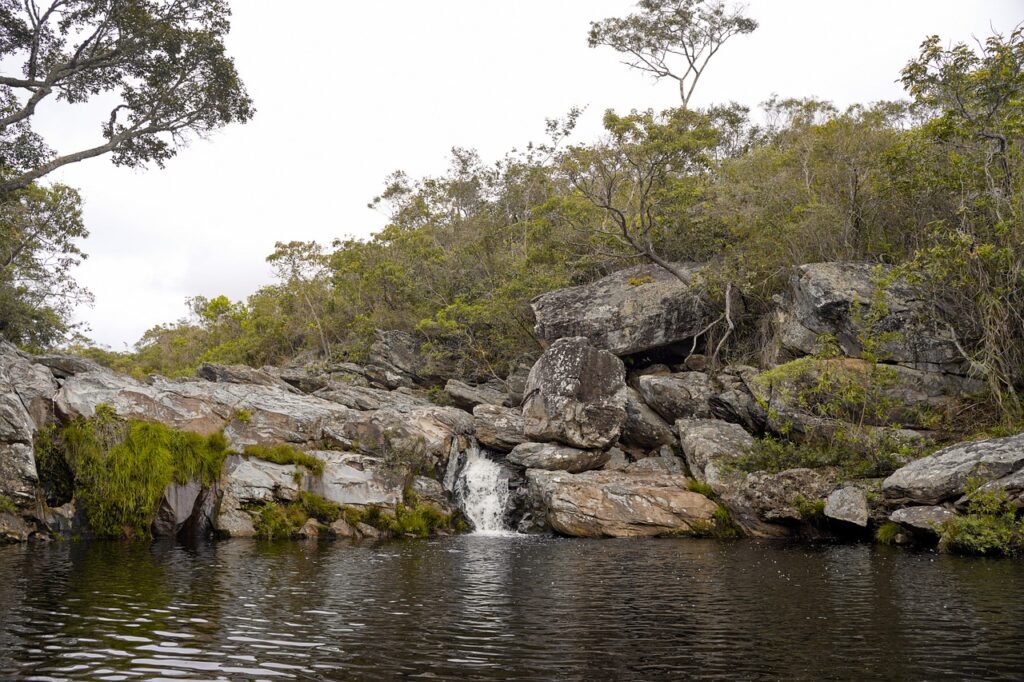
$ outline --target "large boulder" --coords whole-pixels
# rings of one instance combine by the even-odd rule
[[[620,439],[622,447],[631,446],[644,450],[656,449],[664,445],[674,445],[676,439],[668,423],[645,403],[640,394],[634,389],[627,387],[625,408],[627,416]]]
[[[895,503],[926,505],[935,505],[960,497],[971,481],[985,482],[1006,477],[1024,468],[1024,432],[1014,436],[955,444],[904,466],[885,479],[882,485],[882,491],[886,498]]]
[[[174,482],[168,484],[157,507],[157,511],[152,528],[154,537],[175,537],[197,510],[197,504],[205,490],[199,481],[193,480],[182,484]]]
[[[308,476],[308,490],[326,499],[341,505],[365,506],[369,505],[392,506],[403,500],[402,477],[391,474],[384,470],[383,463],[380,459],[359,454],[329,451],[313,451],[310,453],[324,462],[324,470],[321,476]]]
[[[805,518],[805,511],[825,499],[834,489],[838,480],[837,472],[833,469],[818,469],[798,468],[775,472],[762,471],[746,473],[712,460],[705,468],[705,481],[734,520],[747,534],[756,537],[787,537],[797,532],[810,519]]]
[[[621,360],[609,352],[596,349],[583,337],[558,339],[543,353],[530,372],[523,404],[524,429],[527,437],[537,441],[555,441],[583,449],[604,448],[617,440],[626,421],[625,369]]]
[[[561,534],[578,537],[634,537],[704,533],[714,528],[717,505],[707,498],[688,489],[689,479],[682,475],[653,474],[642,472],[592,471],[576,474],[528,469],[527,476],[530,495],[551,529]]]
[[[444,468],[453,447],[463,448],[474,432],[474,423],[472,415],[457,408],[433,405],[421,407],[380,409],[375,411],[357,412],[325,428],[327,439],[333,446],[384,457],[398,456],[405,459],[414,458],[420,460],[419,464]]]
[[[609,461],[610,455],[607,451],[597,450],[582,450],[552,443],[522,443],[514,448],[507,457],[508,461],[529,469],[539,469],[577,473],[600,468]]]
[[[445,385],[445,392],[449,397],[454,405],[460,408],[471,411],[478,405],[484,404],[497,405],[504,405],[508,400],[508,395],[504,387],[495,382],[475,385],[470,385],[456,379],[449,379]]]
[[[861,339],[866,331],[859,322],[870,316],[871,304],[876,301],[877,271],[884,275],[888,272],[884,267],[865,263],[828,262],[802,265],[796,268],[785,293],[781,298],[775,322],[776,333],[770,360],[775,363],[814,353],[818,335],[829,334],[835,338],[846,357],[861,357],[863,352]],[[921,370],[965,374],[967,369],[962,355],[957,349],[953,333],[939,325],[922,300],[906,283],[898,281],[885,286],[882,296],[885,309],[873,326],[875,332],[891,333],[883,349],[887,361]]]
[[[648,375],[639,377],[639,390],[645,402],[666,420],[671,423],[684,418],[707,418],[713,416],[709,401],[716,393],[716,387],[712,379],[704,372],[682,372],[668,375]]]
[[[551,343],[561,338],[583,336],[594,346],[622,356],[662,347],[691,339],[697,335],[715,315],[700,285],[701,264],[677,263],[673,266],[684,275],[686,283],[657,265],[643,265],[618,271],[593,283],[554,291],[538,296],[531,303],[536,319],[535,335],[544,343]]]
[[[863,528],[867,527],[869,518],[869,507],[866,492],[858,486],[848,485],[831,492],[826,499],[823,513],[827,518],[848,523]]]
[[[406,409],[416,407],[426,407],[432,405],[429,399],[407,388],[401,388],[394,390],[387,390],[331,380],[312,394],[318,397],[334,402],[349,408],[363,411],[387,408]]]
[[[33,450],[34,433],[46,418],[48,407],[40,403],[48,390],[51,396],[56,385],[46,369],[31,363],[26,356],[6,342],[0,341],[0,494],[22,509],[33,506],[38,479]]]
[[[477,440],[487,447],[502,452],[509,452],[518,445],[525,442],[524,422],[520,409],[510,408],[493,405],[485,404],[476,406],[473,410],[473,418]]]
[[[728,468],[739,459],[749,454],[753,446],[753,438],[739,425],[713,419],[685,419],[676,422],[682,449],[688,466],[693,476],[700,482],[707,482],[710,474],[713,479],[716,468],[720,470]]]
[[[274,386],[290,392],[301,392],[276,375],[264,370],[252,368],[245,365],[225,365],[209,363],[202,363],[196,371],[197,376],[208,381],[226,383]]]
[[[956,514],[943,506],[928,505],[901,508],[894,511],[890,514],[889,520],[915,532],[927,536],[935,536],[940,535],[944,524],[948,521],[956,517]]]

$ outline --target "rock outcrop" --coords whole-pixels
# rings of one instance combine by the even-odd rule
[[[604,448],[617,440],[626,421],[625,369],[622,361],[607,351],[595,349],[584,337],[561,338],[544,352],[530,372],[523,404],[524,432],[533,441],[555,441],[582,449]]]
[[[586,337],[593,346],[621,356],[663,347],[690,339],[699,333],[713,317],[710,305],[700,287],[701,264],[676,262],[675,266],[687,279],[686,284],[659,266],[643,265],[618,271],[593,283],[554,291],[538,296],[531,303],[536,319],[535,335],[543,342],[549,344],[561,338]]]
[[[455,379],[449,379],[445,385],[445,392],[449,397],[454,405],[462,409],[471,411],[478,405],[486,404],[491,405],[504,405],[508,400],[508,395],[504,387],[496,384],[486,384],[470,385]]]
[[[863,263],[828,262],[802,265],[796,268],[787,291],[780,301],[775,323],[776,333],[772,363],[814,353],[819,334],[830,334],[836,339],[845,356],[859,359],[863,351],[861,340],[865,330],[859,320],[867,319],[872,302],[876,300],[877,272],[884,276],[888,271],[880,266]],[[889,362],[916,369],[965,375],[965,363],[949,330],[940,328],[913,290],[903,282],[885,285],[882,298],[887,309],[873,325],[876,332],[892,333],[883,350]]]
[[[708,418],[713,415],[709,401],[716,392],[712,379],[704,372],[683,372],[664,375],[647,375],[639,378],[639,390],[645,402],[649,405],[664,419],[671,423],[683,418]]]
[[[688,489],[688,480],[685,476],[607,471],[591,471],[579,474],[528,469],[527,476],[530,494],[544,511],[547,524],[558,533],[576,537],[636,537],[704,533],[714,528],[717,505],[705,497]]]
[[[523,443],[515,447],[509,454],[507,458],[510,462],[528,469],[539,469],[572,473],[579,473],[600,468],[609,461],[610,455],[607,451],[597,450],[583,450],[553,443]]]
[[[866,493],[862,488],[855,486],[845,486],[832,492],[826,499],[823,512],[826,517],[833,520],[845,522],[861,528],[866,528],[869,520],[869,507]]]
[[[495,405],[479,405],[473,409],[473,418],[477,440],[487,447],[502,452],[508,452],[527,440],[524,429],[524,421],[520,410],[516,408],[508,408]]]
[[[923,505],[935,505],[961,497],[970,481],[987,482],[1012,475],[1024,468],[1024,433],[1015,436],[956,444],[914,461],[893,473],[882,483],[882,492],[892,503]]]

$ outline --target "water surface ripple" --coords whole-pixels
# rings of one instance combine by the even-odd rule
[[[435,540],[353,545],[341,542],[265,544],[238,540],[189,548],[177,545],[137,546],[100,542],[0,548],[0,677],[31,680],[236,679],[297,680],[463,679],[612,680],[701,679],[787,680],[858,679],[926,680],[953,679],[1020,680],[1024,666],[1024,562],[967,559],[862,546],[807,547],[746,541],[731,543],[686,540],[596,541],[473,535]]]

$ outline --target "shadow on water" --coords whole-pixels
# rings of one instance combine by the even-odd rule
[[[433,540],[368,544],[229,541],[192,547],[95,542],[0,548],[0,671],[17,679],[380,679],[423,676],[438,679],[661,679],[699,676],[703,679],[1018,679],[1024,663],[1024,566],[1020,562],[975,560],[860,545],[810,547],[752,542],[561,540],[533,537],[471,535]]]

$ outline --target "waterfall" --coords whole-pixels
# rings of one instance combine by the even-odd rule
[[[459,477],[458,496],[465,515],[473,525],[476,533],[496,533],[507,532],[504,523],[504,516],[509,497],[508,479],[500,465],[485,456],[475,443],[467,450],[465,464]]]

